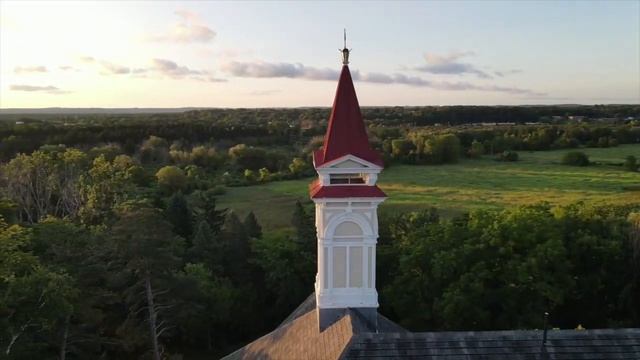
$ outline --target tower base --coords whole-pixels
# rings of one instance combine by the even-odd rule
[[[377,308],[373,307],[361,307],[359,308],[317,308],[318,323],[320,332],[325,330],[339,320],[350,311],[364,321],[367,326],[372,331],[377,332],[377,318],[378,320]]]

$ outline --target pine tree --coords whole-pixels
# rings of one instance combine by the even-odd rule
[[[167,307],[159,303],[159,295],[168,290],[160,291],[162,284],[166,284],[182,264],[181,257],[183,249],[183,243],[171,233],[171,224],[165,221],[157,210],[148,208],[130,210],[121,214],[120,218],[114,225],[111,231],[111,237],[114,246],[116,259],[123,264],[122,274],[132,274],[135,280],[127,293],[137,295],[131,295],[132,300],[137,304],[144,304],[147,311],[147,322],[153,360],[161,360],[161,350],[160,337],[167,328],[165,322],[158,318],[162,316],[161,309]],[[141,310],[132,305],[131,311]]]
[[[225,269],[233,280],[240,281],[245,281],[249,275],[249,258],[251,250],[249,239],[244,225],[239,219],[235,212],[229,212],[226,218],[223,231],[224,231],[225,247],[229,250],[225,252]]]
[[[193,244],[189,251],[189,261],[192,263],[202,263],[206,265],[208,269],[214,273],[218,273],[222,270],[224,251],[223,245],[219,240],[219,236],[213,233],[207,221],[203,220],[198,224],[193,240]]]
[[[255,214],[251,211],[246,216],[244,221],[245,231],[249,237],[258,239],[262,237],[262,229],[256,218]]]
[[[214,234],[219,234],[225,222],[227,213],[227,209],[218,210],[216,206],[216,201],[215,194],[210,191],[201,192],[197,199],[199,203],[196,210],[199,220],[206,220]]]
[[[306,212],[300,201],[296,201],[294,212],[292,216],[292,224],[294,227],[296,234],[295,240],[297,241],[303,251],[315,254],[316,246],[316,234],[314,220],[312,216]]]
[[[190,238],[192,233],[191,212],[184,196],[180,191],[171,197],[166,209],[166,216],[169,221],[173,225],[173,229],[175,233],[187,239]]]

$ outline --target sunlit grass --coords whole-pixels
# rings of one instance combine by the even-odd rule
[[[627,155],[633,155],[640,160],[640,145],[627,145],[614,148],[596,149],[582,149],[596,165],[586,167],[572,167],[559,164],[562,154],[570,150],[535,152],[520,152],[520,161],[512,163],[495,162],[490,156],[477,160],[464,160],[457,164],[438,166],[395,165],[388,168],[380,175],[379,184],[390,198],[379,209],[383,213],[412,210],[434,206],[439,208],[444,215],[450,216],[474,209],[485,208],[495,209],[544,201],[554,204],[566,204],[578,201],[593,203],[623,204],[640,202],[640,191],[629,191],[624,188],[640,184],[640,173],[630,173],[619,166]],[[307,186],[311,179],[302,179],[270,183],[263,185],[230,189],[220,200],[221,205],[231,208],[242,216],[253,210],[265,228],[271,229],[288,227],[295,200],[308,201]]]

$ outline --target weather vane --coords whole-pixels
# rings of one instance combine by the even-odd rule
[[[343,61],[343,65],[348,65],[349,63],[349,56],[351,49],[347,49],[346,38],[346,29],[344,29],[344,48],[339,50],[342,54]]]

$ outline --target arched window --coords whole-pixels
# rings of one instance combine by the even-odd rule
[[[354,222],[350,221],[344,221],[337,226],[334,232],[334,238],[343,238],[347,239],[356,237],[362,239],[363,232],[360,226]]]
[[[363,241],[364,232],[360,225],[352,221],[347,220],[336,226],[333,236],[333,241],[337,244],[333,247],[332,262],[333,288],[357,288],[368,287],[364,280],[370,277],[365,273],[370,270],[365,269],[366,261],[364,257],[367,253],[364,247]]]

